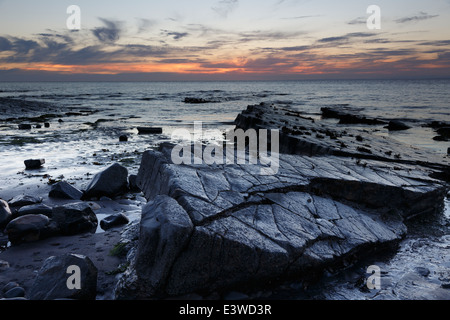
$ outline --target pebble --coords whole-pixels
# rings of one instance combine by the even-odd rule
[[[4,297],[8,299],[13,298],[20,298],[25,297],[25,290],[21,287],[15,287],[11,289],[4,294]]]

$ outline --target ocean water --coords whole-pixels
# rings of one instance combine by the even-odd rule
[[[192,128],[194,121],[203,121],[203,128],[224,130],[234,128],[233,122],[237,115],[249,105],[264,102],[290,107],[315,118],[321,118],[320,108],[329,106],[351,108],[366,116],[381,119],[398,119],[410,124],[413,128],[403,132],[390,133],[382,127],[367,126],[374,134],[387,135],[404,143],[427,149],[434,153],[447,154],[450,143],[434,141],[435,131],[423,125],[432,121],[450,121],[450,80],[392,81],[371,80],[367,81],[297,81],[279,82],[201,82],[95,83],[64,83],[0,83],[0,98],[14,98],[23,101],[44,102],[42,106],[34,108],[25,107],[15,108],[0,104],[0,198],[9,199],[18,194],[31,193],[46,197],[50,182],[65,180],[81,189],[85,188],[94,174],[116,161],[127,167],[130,173],[137,173],[142,152],[171,139],[172,132],[179,128]],[[428,263],[434,259],[435,251],[442,252],[450,247],[450,202],[446,199],[446,209],[431,228],[440,232],[430,237],[422,234],[409,236],[402,245],[399,252],[393,260],[380,262],[396,278],[400,278],[405,269],[424,265],[433,270],[439,267]],[[327,285],[321,285],[319,294],[310,298],[325,297],[329,299],[349,298],[354,299],[365,299],[371,297],[352,286],[349,290],[345,276],[327,281],[334,284],[332,289],[324,289]],[[29,118],[46,115],[51,127],[22,131],[18,130],[17,123],[30,123]],[[131,202],[132,211],[126,213],[138,218],[140,213],[140,204],[146,200],[139,197],[129,203],[123,198],[124,209],[117,205],[117,210],[129,210]],[[31,172],[25,171],[23,161],[32,158],[45,158],[46,164],[42,169]],[[434,249],[416,254],[409,254],[410,244],[423,239]],[[163,127],[163,135],[138,135],[137,126]],[[201,98],[210,102],[199,104],[184,103],[185,98]],[[300,298],[304,296],[295,289],[283,292],[291,297]],[[118,142],[121,134],[126,134],[130,140],[125,143]]]
[[[0,83],[0,97],[10,97],[47,102],[56,105],[57,111],[64,112],[78,111],[87,108],[98,111],[91,116],[71,117],[63,119],[72,130],[83,129],[83,123],[100,119],[106,120],[101,126],[109,136],[113,130],[133,133],[133,128],[140,125],[164,126],[164,133],[170,134],[172,128],[192,125],[193,121],[202,121],[206,127],[221,129],[230,125],[240,111],[244,110],[247,105],[268,102],[288,106],[320,118],[320,108],[327,106],[338,106],[355,109],[368,116],[383,119],[399,119],[414,123],[412,131],[390,134],[395,138],[404,142],[431,149],[440,153],[446,153],[448,143],[432,141],[433,130],[420,126],[424,123],[436,120],[443,121],[450,121],[450,80],[402,80],[334,81],[242,82],[200,82],[96,83]],[[202,98],[213,102],[202,104],[184,104],[184,98]],[[8,128],[1,127],[0,136],[9,135]],[[0,119],[10,116],[1,112]]]

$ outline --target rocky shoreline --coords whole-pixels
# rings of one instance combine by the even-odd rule
[[[171,144],[162,144],[158,150],[144,152],[137,177],[129,174],[124,167],[114,164],[94,176],[85,190],[81,191],[63,181],[51,187],[50,195],[63,201],[52,207],[42,204],[42,199],[22,196],[2,202],[0,221],[5,229],[4,241],[13,243],[0,256],[3,262],[0,280],[4,298],[51,299],[61,298],[82,299],[166,299],[175,297],[216,299],[229,298],[268,298],[279,284],[299,282],[305,287],[321,279],[326,270],[343,270],[377,253],[396,252],[401,241],[408,237],[408,221],[418,216],[441,215],[449,186],[450,158],[407,146],[388,138],[350,125],[354,123],[400,128],[398,124],[324,110],[323,118],[338,117],[345,119],[346,126],[315,120],[289,108],[262,104],[249,107],[238,115],[235,124],[240,129],[280,129],[280,170],[276,176],[260,175],[260,166],[237,165],[174,165],[170,159]],[[148,203],[142,209],[141,219],[130,222],[125,215],[117,213],[104,218],[100,223],[105,233],[93,233],[99,224],[95,212],[98,201],[119,201],[130,189],[137,193],[142,191]],[[81,270],[91,285],[83,285],[89,292],[78,295],[66,290],[67,269],[75,261],[84,266]],[[425,281],[421,289],[432,297],[450,298],[445,278],[441,284],[432,286]],[[49,271],[63,273],[51,288],[42,286]],[[446,123],[441,123],[435,132],[445,134]],[[39,292],[53,292],[45,296]]]

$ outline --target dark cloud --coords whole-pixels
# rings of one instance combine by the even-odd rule
[[[211,9],[223,18],[225,18],[233,11],[237,8],[238,4],[238,0],[221,0]]]
[[[273,40],[281,40],[295,38],[301,35],[302,35],[306,34],[302,31],[286,32],[280,31],[254,31],[250,32],[243,32],[238,34],[239,38],[240,37],[239,41],[242,42],[256,41]]]
[[[403,23],[412,22],[416,22],[426,20],[428,20],[440,16],[438,15],[431,15],[425,12],[421,12],[417,15],[413,16],[405,17],[398,19],[394,20],[395,22],[400,24]]]
[[[166,30],[161,30],[163,34],[164,35],[168,37],[172,37],[174,41],[175,40],[179,40],[188,36],[189,36],[189,33],[185,32],[178,32]]]
[[[99,27],[92,30],[92,32],[96,38],[100,41],[104,43],[112,43],[117,41],[120,37],[122,24],[120,22],[99,18],[99,20],[101,20],[105,26],[103,27]]]
[[[13,46],[11,42],[11,41],[4,37],[0,37],[0,52],[3,51],[8,51],[12,50]]]
[[[280,18],[283,20],[301,20],[311,18],[320,17],[320,15],[303,15],[305,16],[300,16],[290,17]]]
[[[145,19],[138,19],[138,33],[142,33],[148,31],[157,23],[155,20]]]
[[[450,46],[450,40],[437,40],[435,41],[428,41],[420,43],[419,44],[419,45],[434,46],[439,46],[437,47],[444,46]]]
[[[357,18],[352,20],[346,23],[349,25],[356,25],[367,24],[367,18],[363,17],[359,17]]]

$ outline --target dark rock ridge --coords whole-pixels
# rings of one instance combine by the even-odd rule
[[[315,156],[320,155],[324,156],[333,155],[344,157],[351,157],[359,159],[367,159],[406,164],[417,165],[435,170],[450,170],[450,158],[433,154],[428,151],[405,145],[388,137],[375,135],[366,130],[319,122],[304,116],[299,112],[291,109],[263,104],[246,107],[248,108],[239,114],[235,122],[237,127],[244,129],[280,129],[280,153]]]
[[[331,107],[325,107],[321,109],[323,118],[330,118],[339,119],[339,124],[357,124],[378,125],[382,125],[389,124],[385,121],[371,118],[361,115],[354,113],[361,110],[357,110],[351,109],[344,107],[340,107],[339,109]]]
[[[208,292],[252,285],[261,286],[294,276],[298,279],[310,279],[326,267],[338,267],[371,252],[395,245],[407,234],[404,220],[416,215],[432,213],[442,209],[447,189],[446,185],[429,177],[433,167],[446,168],[445,159],[433,159],[430,155],[389,140],[352,130],[345,134],[332,127],[326,127],[293,111],[264,105],[250,107],[238,116],[236,123],[238,127],[245,129],[287,128],[281,136],[281,149],[286,153],[280,155],[280,166],[278,174],[271,176],[260,175],[261,165],[175,165],[170,160],[171,147],[162,145],[159,151],[144,152],[137,182],[149,202],[143,209],[137,251],[128,269],[121,278],[115,290],[118,299],[152,298],[181,295],[194,292]],[[289,132],[289,130],[318,133],[322,131],[327,138],[321,138]],[[357,151],[364,143],[368,143],[373,154]],[[344,153],[337,139],[349,146]],[[393,149],[402,159],[386,154]]]

